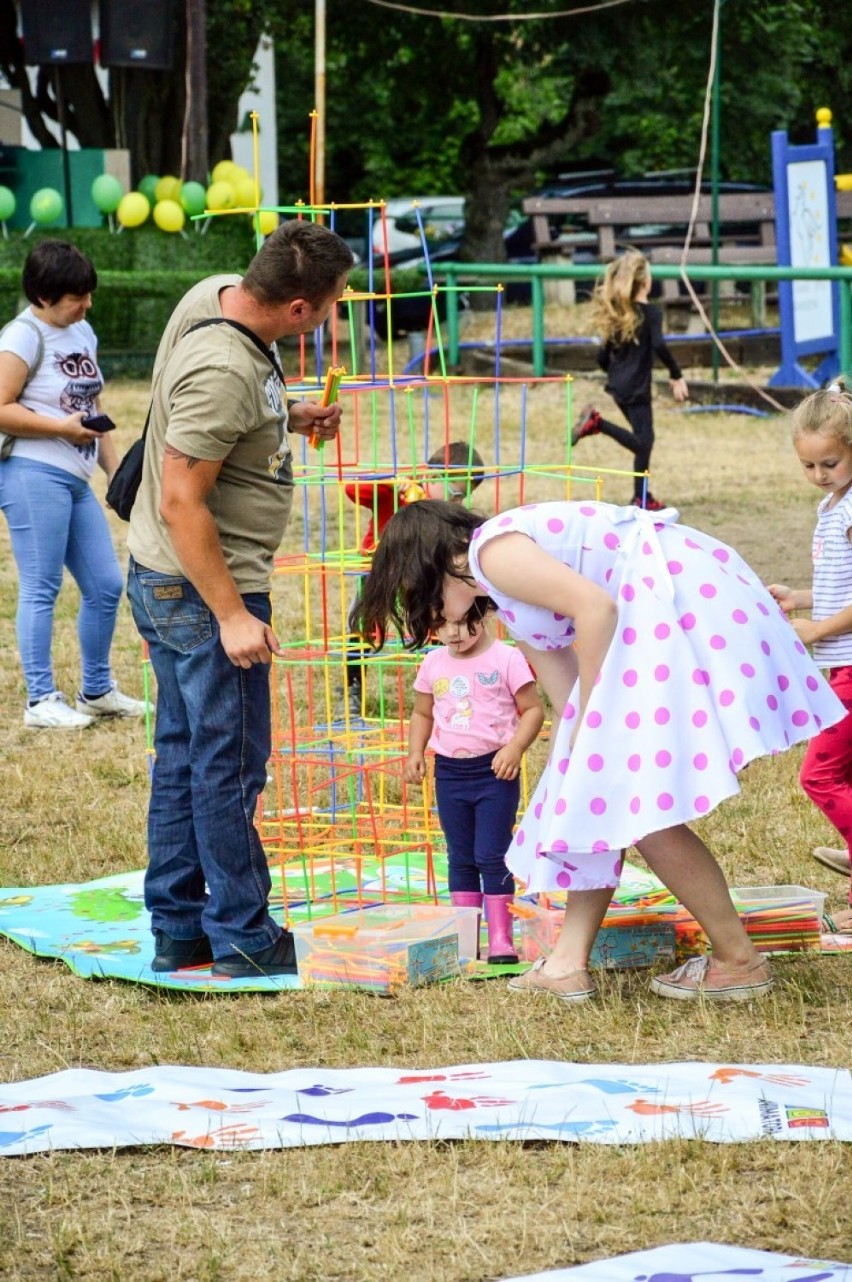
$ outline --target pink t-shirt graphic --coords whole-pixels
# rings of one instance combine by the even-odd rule
[[[415,691],[433,695],[433,730],[428,746],[442,756],[458,758],[481,756],[495,751],[511,740],[519,721],[515,697],[518,690],[536,679],[521,651],[495,639],[485,651],[473,657],[453,656],[447,647],[441,646],[427,654],[417,673],[414,684]]]

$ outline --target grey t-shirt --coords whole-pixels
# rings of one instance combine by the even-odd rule
[[[203,280],[186,294],[173,313],[160,342],[153,374],[152,410],[146,439],[142,480],[131,518],[127,547],[138,564],[167,574],[184,575],[159,510],[163,453],[166,442],[190,457],[223,462],[207,504],[215,520],[227,565],[240,592],[268,591],[274,556],[283,536],[292,504],[293,488],[291,453],[287,433],[286,393],[268,360],[249,338],[228,324],[207,326],[188,335],[187,330],[199,320],[221,316],[220,290],[239,282],[240,276],[224,275]]]

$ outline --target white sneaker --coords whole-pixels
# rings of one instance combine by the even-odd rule
[[[136,700],[120,692],[114,681],[111,690],[96,699],[88,699],[82,693],[78,693],[76,704],[78,713],[94,718],[103,717],[143,717],[148,709],[148,704],[143,700]]]
[[[25,708],[23,720],[25,728],[58,729],[78,730],[93,724],[94,717],[80,711],[76,711],[70,707],[62,693],[55,691],[33,705],[29,705]]]

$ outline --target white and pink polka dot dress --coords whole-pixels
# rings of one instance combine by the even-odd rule
[[[528,534],[543,550],[606,589],[618,603],[619,621],[572,751],[568,748],[578,710],[575,689],[553,730],[556,743],[507,856],[507,864],[529,893],[618,885],[622,850],[650,833],[701,817],[739,789],[737,773],[754,758],[784,750],[846,714],[780,609],[739,554],[708,535],[678,524],[673,508],[652,515],[637,508],[590,502],[560,502],[527,505],[492,518],[475,531],[470,553],[471,573],[498,605],[499,615],[513,636],[540,650],[562,649],[573,643],[572,619],[501,595],[479,570],[478,551],[489,540],[512,531]]]

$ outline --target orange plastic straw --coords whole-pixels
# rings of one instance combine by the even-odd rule
[[[337,400],[341,380],[346,371],[344,366],[333,366],[328,369],[325,386],[320,406],[326,407]],[[314,449],[321,448],[324,442],[319,437],[317,433],[313,433],[310,439],[310,444]]]

